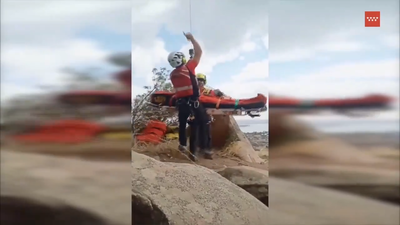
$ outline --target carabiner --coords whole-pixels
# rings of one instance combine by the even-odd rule
[[[194,107],[196,110],[199,106],[199,101],[197,100],[195,101],[194,102]]]

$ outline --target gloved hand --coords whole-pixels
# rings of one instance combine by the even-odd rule
[[[220,97],[224,96],[224,93],[219,90],[220,89],[215,89],[214,92],[216,96]]]

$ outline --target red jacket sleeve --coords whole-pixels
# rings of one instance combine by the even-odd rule
[[[187,67],[194,76],[196,75],[196,74],[195,70],[198,65],[199,64],[195,61],[191,60],[189,60],[186,65]]]

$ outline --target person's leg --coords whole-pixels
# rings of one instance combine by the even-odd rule
[[[179,149],[180,151],[184,151],[186,150],[187,140],[186,132],[187,120],[190,114],[190,110],[188,106],[183,103],[182,104],[178,106],[178,113],[179,131]]]
[[[191,160],[195,161],[197,160],[197,156],[198,138],[199,135],[198,130],[198,126],[196,122],[197,121],[193,121],[190,126],[190,135],[189,144],[190,154],[189,156]]]
[[[205,131],[206,135],[205,138],[206,143],[205,148],[203,151],[204,153],[204,157],[208,159],[212,159],[213,151],[212,153],[211,142],[211,122],[207,122],[204,126],[205,126]]]
[[[205,109],[204,109],[201,104],[196,110],[196,116],[197,120],[196,120],[198,127],[198,141],[200,149],[206,158],[211,159],[212,154],[211,149],[208,148],[209,134],[207,131],[208,121],[208,116]]]
[[[211,136],[211,118],[208,114],[207,120],[208,118],[206,127],[207,139],[207,143],[206,147],[207,149],[211,149],[212,145],[211,147],[212,143]]]

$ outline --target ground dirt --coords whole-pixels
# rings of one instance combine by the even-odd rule
[[[214,155],[213,160],[205,159],[199,156],[197,162],[193,162],[187,158],[185,154],[178,152],[173,154],[166,152],[152,152],[150,151],[146,152],[142,152],[138,151],[141,153],[156,159],[163,162],[189,163],[200,165],[210,169],[217,170],[223,169],[227,167],[238,166],[248,166],[260,169],[268,170],[268,164],[262,164],[246,162],[234,156],[227,155],[221,152],[222,151],[217,151]]]

